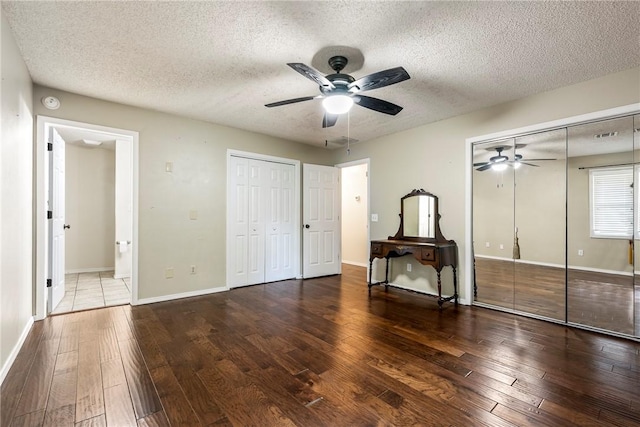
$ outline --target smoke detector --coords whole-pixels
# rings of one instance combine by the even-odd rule
[[[52,110],[56,110],[60,107],[60,103],[59,99],[53,96],[46,96],[48,97],[43,97],[41,101],[45,108]]]

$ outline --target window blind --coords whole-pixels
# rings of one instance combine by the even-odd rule
[[[634,195],[633,190],[633,167],[627,168],[603,169],[590,170],[591,227],[591,237],[626,238],[631,238],[633,234]]]

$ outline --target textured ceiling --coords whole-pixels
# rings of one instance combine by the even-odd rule
[[[2,7],[35,83],[84,95],[185,116],[311,144],[324,145],[325,141],[348,136],[363,141],[522,97],[634,67],[640,66],[640,2],[148,2],[2,2]],[[361,50],[365,60],[357,70],[348,67],[343,71],[357,77],[399,66],[406,68],[412,79],[366,93],[405,107],[397,116],[389,116],[354,105],[348,121],[342,117],[334,128],[321,129],[322,110],[319,100],[267,109],[265,103],[319,94],[317,85],[285,65],[289,62],[301,62],[329,73],[316,59],[325,55],[329,46],[344,46]]]

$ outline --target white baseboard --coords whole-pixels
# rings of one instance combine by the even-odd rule
[[[110,271],[114,271],[114,267],[97,267],[95,268],[89,268],[73,269],[67,270],[66,269],[65,274],[88,273],[99,272]]]
[[[113,278],[116,279],[124,279],[129,278],[130,280],[131,275],[129,274],[124,274],[122,275],[114,275]]]
[[[148,298],[138,299],[136,303],[131,305],[141,305],[174,300],[180,299],[211,294],[221,292],[227,291],[230,289],[224,285],[223,287],[219,287],[181,293]]]
[[[368,267],[368,263],[363,263],[355,261],[349,261],[343,260],[342,263],[345,264],[357,266],[362,267]]]
[[[28,335],[32,326],[34,322],[33,316],[28,318],[27,323],[24,328],[18,341],[12,350],[7,359],[5,363],[0,371],[0,385],[2,384],[14,362]]]

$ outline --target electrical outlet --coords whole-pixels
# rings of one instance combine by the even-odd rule
[[[190,220],[197,220],[198,216],[198,211],[196,210],[190,210],[189,215]]]
[[[502,251],[504,249],[504,245],[502,244],[500,244],[499,247]]]
[[[195,273],[196,275],[196,265],[191,265],[190,268],[190,274],[194,275]]]
[[[170,173],[173,172],[173,163],[171,162],[166,162],[165,167],[165,171]]]
[[[169,279],[174,277],[174,269],[171,267],[165,269],[165,278]]]
[[[578,256],[582,256],[584,255],[584,251],[581,249],[579,249],[578,252]]]
[[[378,214],[371,214],[371,221],[373,222],[377,222],[378,220]]]
[[[412,264],[408,263],[407,262],[406,270],[407,268],[407,272],[411,272],[412,270]]]
[[[490,242],[486,242],[485,245],[486,248],[489,248],[490,246]]]

